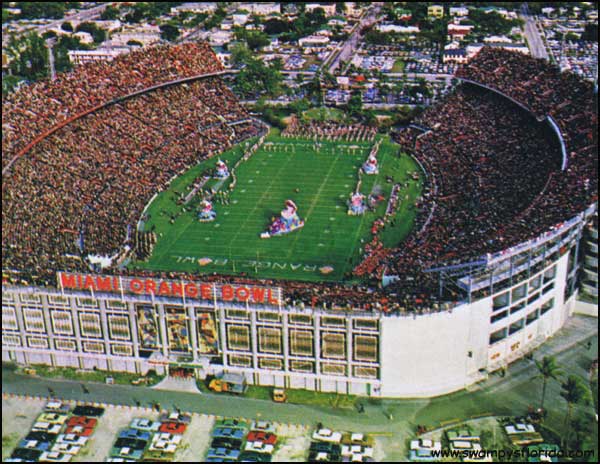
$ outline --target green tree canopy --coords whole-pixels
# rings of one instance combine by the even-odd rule
[[[100,28],[93,22],[84,22],[79,24],[76,30],[78,32],[86,32],[90,34],[96,44],[103,42],[106,38],[106,31]]]
[[[103,20],[114,20],[119,18],[120,14],[120,10],[117,8],[111,5],[109,5],[101,14],[100,19]]]
[[[172,42],[176,40],[179,37],[180,33],[179,28],[173,25],[169,24],[164,24],[160,26],[161,36],[162,39],[165,40]]]

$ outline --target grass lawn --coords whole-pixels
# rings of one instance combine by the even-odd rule
[[[306,110],[302,115],[306,117],[311,120],[324,121],[343,121],[346,117],[346,116],[343,110],[336,108],[332,108],[323,106],[321,107],[317,107]]]
[[[132,263],[132,267],[151,269],[200,273],[244,274],[262,278],[283,278],[312,281],[340,281],[359,262],[363,245],[371,240],[370,228],[374,220],[384,214],[393,184],[385,179],[389,176],[399,183],[409,182],[400,192],[401,201],[394,220],[381,234],[387,246],[396,245],[404,239],[413,226],[415,213],[414,203],[421,190],[421,180],[413,181],[408,173],[418,171],[415,162],[406,155],[398,156],[399,147],[386,137],[381,144],[378,156],[380,171],[378,175],[363,176],[362,194],[381,193],[385,198],[374,211],[361,216],[347,216],[347,200],[356,187],[359,168],[365,160],[371,147],[371,143],[323,142],[318,152],[310,140],[281,138],[275,130],[268,137],[265,144],[237,169],[237,184],[230,197],[230,205],[213,204],[218,216],[215,221],[202,223],[197,220],[198,197],[192,200],[186,209],[176,203],[179,194],[187,192],[194,178],[204,171],[215,166],[216,159],[206,160],[176,180],[152,202],[147,211],[150,217],[145,229],[154,228],[159,237],[149,261]],[[288,198],[298,205],[298,214],[306,222],[304,227],[285,235],[262,239],[260,235],[279,214]],[[242,147],[237,147],[221,156],[231,168],[242,155]],[[231,180],[221,181],[211,179],[206,187],[226,190]],[[213,262],[203,267],[197,261],[202,258],[210,258]],[[330,274],[323,274],[319,269],[324,266],[334,267]]]

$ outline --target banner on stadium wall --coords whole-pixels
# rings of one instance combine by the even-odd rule
[[[248,285],[219,284],[184,280],[170,280],[148,277],[126,277],[57,272],[57,279],[58,285],[61,290],[72,290],[133,295],[140,295],[158,297],[175,297],[187,299],[257,304],[282,305],[281,287],[267,287]]]

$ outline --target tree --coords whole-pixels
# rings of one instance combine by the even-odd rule
[[[564,381],[561,386],[562,388],[560,394],[567,403],[567,412],[565,418],[565,424],[566,432],[563,439],[563,447],[567,447],[569,444],[569,440],[571,433],[572,426],[571,419],[573,407],[578,404],[582,403],[587,404],[590,400],[590,392],[588,387],[580,377],[574,375],[570,375],[565,383]]]
[[[278,35],[282,33],[290,31],[290,22],[277,18],[272,18],[264,22],[264,32],[269,35]]]
[[[50,19],[58,19],[63,18],[66,10],[70,7],[67,2],[19,2],[18,7],[21,9],[20,18],[25,19],[37,19],[41,18]]]
[[[47,76],[48,68],[48,51],[42,38],[34,32],[17,39],[12,36],[5,52],[13,59],[9,65],[12,74],[34,81]]]
[[[360,115],[362,110],[362,96],[360,91],[355,91],[350,97],[347,104],[347,110],[350,115],[355,117]]]
[[[101,20],[114,20],[119,18],[120,14],[120,10],[117,8],[111,5],[109,5],[102,13],[100,17]]]
[[[173,25],[169,24],[165,24],[160,26],[161,36],[162,39],[171,42],[173,42],[179,37],[180,33],[179,28]]]
[[[73,28],[72,24],[69,22],[63,22],[61,25],[61,29],[64,31],[69,32],[73,32],[74,29]]]
[[[270,40],[266,34],[260,31],[245,31],[245,40],[247,44],[249,49],[253,51],[256,51],[265,46],[270,44]]]
[[[91,22],[84,22],[79,24],[77,28],[77,32],[85,32],[90,33],[95,43],[100,43],[106,40],[106,31],[98,27],[95,23]]]
[[[561,374],[559,367],[556,363],[556,358],[549,356],[544,356],[541,362],[538,360],[534,361],[539,372],[538,378],[543,378],[542,393],[540,407],[542,409],[544,408],[544,404],[546,392],[547,384],[548,380],[551,379],[558,380]]]
[[[129,46],[143,47],[143,43],[139,41],[135,40],[129,40],[127,43],[128,47]]]
[[[249,62],[252,58],[252,54],[245,43],[239,42],[232,45],[229,51],[231,52],[231,56],[230,60],[233,66],[240,67],[245,64]]]

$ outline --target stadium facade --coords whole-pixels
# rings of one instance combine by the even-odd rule
[[[165,374],[174,369],[187,369],[199,378],[224,372],[242,372],[249,383],[374,396],[401,397],[429,397],[462,389],[536,348],[563,327],[575,307],[579,248],[583,241],[585,226],[595,212],[595,206],[539,238],[486,258],[484,262],[457,269],[438,270],[441,285],[457,285],[468,295],[464,301],[438,306],[425,313],[387,314],[380,312],[343,311],[285,305],[281,289],[260,287],[140,278],[57,273],[58,289],[3,285],[3,308],[2,341],[3,361],[100,370]]]

